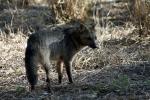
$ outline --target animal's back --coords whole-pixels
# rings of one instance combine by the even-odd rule
[[[33,43],[37,44],[41,46],[45,46],[43,47],[50,45],[52,43],[60,40],[63,39],[63,35],[62,30],[57,30],[59,29],[55,30],[57,29],[53,30],[41,30],[35,33],[31,34],[30,38],[29,36],[29,41],[31,41]]]

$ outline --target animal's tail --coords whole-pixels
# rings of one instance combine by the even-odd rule
[[[25,65],[27,78],[31,86],[31,90],[34,90],[35,86],[36,85],[38,80],[37,69],[38,69],[37,66],[37,59],[36,61],[37,58],[36,57],[37,53],[34,47],[33,49],[32,46],[28,44],[25,52]]]

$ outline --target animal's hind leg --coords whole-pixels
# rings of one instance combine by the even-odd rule
[[[67,61],[64,62],[67,74],[68,75],[69,83],[73,83],[72,74],[72,68],[69,62]]]
[[[62,76],[63,68],[63,64],[61,60],[59,60],[58,62],[57,60],[57,64],[56,67],[57,65],[58,78],[58,83],[61,84],[62,80]]]
[[[50,64],[45,63],[43,66],[46,73],[46,77],[47,87],[48,91],[51,92],[51,88],[50,79]]]
[[[46,78],[47,88],[49,92],[51,92],[51,88],[50,79],[50,65],[49,56],[49,52],[44,50],[42,52],[42,57],[43,61],[41,63],[43,66],[46,74]]]

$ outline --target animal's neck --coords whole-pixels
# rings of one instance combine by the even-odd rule
[[[70,51],[69,52],[73,51],[72,52],[73,56],[74,55],[84,47],[85,46],[83,46],[78,42],[80,41],[78,41],[73,37],[69,35],[65,37],[67,41],[66,42],[66,46],[69,47]]]

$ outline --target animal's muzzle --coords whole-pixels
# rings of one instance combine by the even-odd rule
[[[93,43],[89,44],[89,47],[93,49],[98,48],[95,42],[91,42]]]

